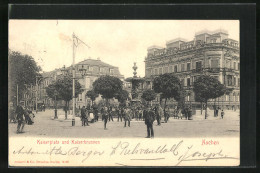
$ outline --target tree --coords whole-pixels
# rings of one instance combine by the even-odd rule
[[[224,95],[227,89],[224,85],[219,82],[216,78],[206,75],[202,75],[198,77],[198,78],[194,83],[194,88],[193,88],[195,95],[195,100],[197,96],[197,100],[199,99],[200,101],[205,103],[205,120],[207,116],[207,103],[209,99],[214,99],[223,95]]]
[[[106,104],[108,104],[108,100],[116,96],[117,92],[122,90],[122,81],[118,78],[113,76],[105,75],[100,77],[93,83],[93,87],[95,92],[102,95],[105,100],[106,98]]]
[[[150,102],[156,98],[156,94],[154,90],[149,89],[144,91],[143,92],[141,98],[148,102]]]
[[[55,111],[55,117],[54,117],[55,119],[58,118],[57,115],[57,100],[61,100],[61,96],[60,98],[58,91],[56,90],[58,89],[56,83],[55,83],[48,85],[48,87],[46,88],[46,92],[48,96],[49,97],[55,101],[54,105]]]
[[[56,81],[54,85],[58,94],[58,97],[65,101],[64,112],[65,110],[65,119],[67,119],[67,113],[69,106],[69,101],[72,100],[72,91],[73,87],[72,78],[70,75],[67,75],[60,78]],[[84,91],[83,90],[79,82],[77,81],[75,81],[75,96],[76,96]]]
[[[115,98],[119,101],[121,105],[125,105],[127,100],[130,99],[129,96],[129,95],[128,91],[124,90],[120,90],[116,95]]]
[[[36,77],[37,76],[41,76],[39,73],[41,70],[40,66],[38,66],[34,59],[30,56],[28,55],[24,55],[19,52],[14,51],[10,51],[9,53],[8,62],[8,82],[9,98],[15,105],[16,103],[16,99],[17,87],[18,85],[19,93],[18,98],[21,99],[24,91],[26,90],[26,85],[31,85],[29,84],[35,85]]]
[[[87,91],[86,96],[91,99],[92,103],[93,106],[93,102],[95,101],[95,99],[100,95],[98,94],[92,89],[92,90]]]
[[[179,102],[183,101],[182,97],[184,93],[183,92],[185,91],[183,91],[181,83],[178,77],[173,74],[167,73],[164,74],[159,76],[155,78],[153,82],[154,90],[157,93],[161,93],[161,98],[163,98],[165,99],[164,110],[166,105],[167,99],[173,98],[177,101]],[[185,102],[185,99],[184,100]]]

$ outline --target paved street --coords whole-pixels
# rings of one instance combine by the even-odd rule
[[[101,137],[104,138],[131,137],[138,138],[142,138],[146,136],[146,127],[143,121],[139,121],[131,120],[131,127],[124,127],[124,122],[117,122],[117,118],[114,118],[114,122],[108,121],[107,126],[108,130],[104,130],[102,121],[94,123],[90,123],[90,126],[81,127],[81,122],[79,118],[80,117],[76,117],[76,126],[74,127],[71,126],[71,116],[68,116],[69,120],[64,120],[64,113],[61,109],[58,112],[59,119],[53,120],[54,112],[53,110],[47,110],[44,112],[38,112],[35,118],[35,123],[32,125],[25,125],[24,132],[26,133],[16,134],[16,130],[17,124],[9,123],[9,136],[28,136],[51,137],[78,137],[97,138]],[[155,137],[213,137],[239,137],[239,133],[240,129],[239,124],[239,112],[230,111],[226,111],[224,119],[216,118],[210,115],[208,119],[204,120],[204,111],[202,116],[199,110],[195,116],[193,116],[193,120],[176,119],[170,118],[170,121],[167,123],[162,123],[161,126],[157,126],[155,120],[154,125]]]

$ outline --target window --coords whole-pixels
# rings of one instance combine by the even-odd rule
[[[113,74],[114,73],[114,69],[110,69],[110,74]]]
[[[196,63],[196,69],[201,69],[202,67],[202,63],[203,62],[199,61],[197,62]]]
[[[172,73],[173,71],[173,66],[170,66],[169,72]]]
[[[228,86],[232,86],[232,76],[231,75],[227,75],[227,84]]]
[[[238,86],[240,86],[240,78],[238,78]]]
[[[211,68],[217,68],[219,65],[219,60],[217,59],[212,59],[211,62]]]
[[[184,66],[184,64],[181,64],[181,71],[185,71]]]
[[[159,68],[159,75],[162,74],[162,68]]]
[[[236,87],[236,77],[234,77],[234,83],[233,83]]]
[[[174,68],[174,72],[177,72],[177,65],[175,65]]]
[[[226,68],[230,68],[231,65],[230,60],[226,60]]]
[[[164,67],[164,73],[168,73],[168,67]]]
[[[237,70],[235,69],[237,69],[236,66],[236,62],[234,62],[233,65],[233,69]]]
[[[153,70],[151,69],[150,71],[150,75],[153,75]]]
[[[158,69],[155,69],[155,73],[153,74],[158,75]]]
[[[191,85],[190,80],[190,78],[187,78],[187,86],[190,86]]]
[[[238,63],[238,70],[240,70],[240,63]]]
[[[190,63],[187,63],[187,71],[190,71]]]

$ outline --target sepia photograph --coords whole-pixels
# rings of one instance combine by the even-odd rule
[[[23,20],[9,19],[8,82],[8,110],[9,162],[10,166],[239,166],[240,147],[240,20]]]

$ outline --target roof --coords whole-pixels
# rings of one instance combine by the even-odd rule
[[[166,44],[169,44],[180,41],[181,42],[186,42],[187,40],[183,38],[179,38],[181,37],[174,39],[167,41],[166,40]]]
[[[80,62],[75,65],[86,64],[93,66],[98,66],[107,67],[116,68],[116,67],[101,61],[102,60],[91,59],[87,59],[85,60]]]
[[[164,48],[156,45],[153,45],[149,47],[148,46],[147,50],[156,49],[162,49]]]

